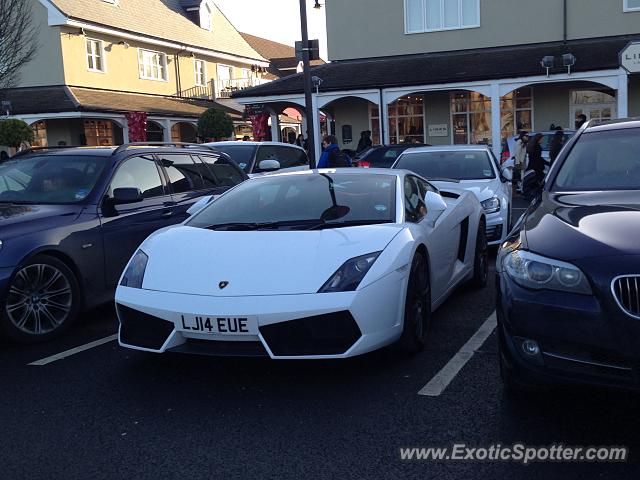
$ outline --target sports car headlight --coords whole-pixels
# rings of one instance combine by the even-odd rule
[[[494,197],[481,202],[481,204],[486,214],[487,213],[494,213],[500,211],[500,200],[496,197]]]
[[[523,287],[540,290],[544,289],[592,295],[591,287],[587,279],[580,269],[571,264],[551,259],[525,251],[515,250],[505,256],[503,260],[504,272],[517,283]]]
[[[134,255],[127,268],[124,274],[120,285],[128,287],[141,289],[148,260],[148,255],[141,250],[138,250]]]
[[[345,262],[329,279],[317,293],[326,293],[352,291],[356,289],[381,252],[376,252],[353,258]]]

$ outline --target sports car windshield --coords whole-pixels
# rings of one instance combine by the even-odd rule
[[[395,223],[395,196],[396,176],[366,174],[328,173],[264,177],[245,182],[213,202],[186,223],[190,226],[215,229],[301,228],[306,229],[384,223]]]
[[[430,180],[446,179],[461,180],[474,180],[495,179],[495,174],[491,160],[486,152],[480,151],[436,151],[432,152],[406,153],[401,156],[394,168],[410,170]]]
[[[74,203],[84,200],[93,189],[105,166],[105,158],[101,157],[64,155],[48,155],[28,158],[20,158],[3,163],[0,167],[0,203],[31,204],[67,204]]]
[[[601,131],[584,133],[578,140],[560,168],[553,186],[552,191],[583,191],[640,189],[640,128]]]

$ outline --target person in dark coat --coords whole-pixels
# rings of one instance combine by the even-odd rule
[[[362,131],[361,133],[361,137],[358,144],[356,151],[356,153],[361,153],[359,152],[363,151],[372,146],[372,141],[370,137],[371,133],[371,131],[366,130],[368,131]]]
[[[550,165],[554,165],[553,164],[563,146],[564,142],[564,131],[556,131],[551,141],[549,149],[549,157]]]
[[[534,136],[533,140],[529,142],[527,149],[528,157],[528,168],[536,172],[538,180],[541,181],[544,179],[544,175],[545,161],[542,155],[542,151],[541,142],[543,138],[542,134],[539,133]]]

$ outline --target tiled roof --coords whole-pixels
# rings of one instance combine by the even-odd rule
[[[249,34],[240,32],[241,35],[249,45],[263,57],[267,59],[271,62],[270,69],[270,73],[280,77],[294,73],[299,61],[296,58],[294,47],[260,37]],[[325,64],[324,60],[315,60],[310,63],[313,66]],[[294,70],[292,72],[286,70]]]
[[[213,17],[213,32],[203,29],[189,18],[183,0],[120,0],[117,5],[98,0],[51,0],[65,15],[71,18],[178,43],[191,46],[244,57],[260,61],[265,61],[243,38],[216,6]]]
[[[369,88],[383,88],[453,83],[542,75],[546,72],[539,63],[544,55],[556,56],[555,66],[549,73],[564,73],[568,70],[562,66],[561,54],[572,53],[578,58],[571,72],[579,72],[619,68],[618,54],[630,40],[639,40],[640,35],[597,38],[560,42],[424,54],[337,61],[313,68],[313,74],[323,80],[320,91],[336,91]],[[234,98],[303,93],[303,79],[301,73],[266,84],[234,93]]]
[[[213,101],[186,99],[156,95],[149,95],[109,90],[96,89],[81,87],[54,86],[50,87],[34,87],[13,89],[0,93],[0,100],[11,100],[12,115],[69,112],[74,111],[123,113],[137,111],[158,115],[197,118],[207,109],[212,107],[219,108],[227,112],[235,119],[241,119],[242,107],[236,109],[229,105],[224,105]]]

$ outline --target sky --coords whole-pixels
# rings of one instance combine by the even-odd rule
[[[214,2],[239,31],[251,34],[293,46],[296,40],[301,40],[300,23],[300,7],[299,0],[214,0]],[[320,54],[323,59],[327,60],[325,7],[319,10],[314,9],[315,0],[307,0],[307,11],[309,39],[320,39]],[[319,1],[324,6],[325,0]]]

